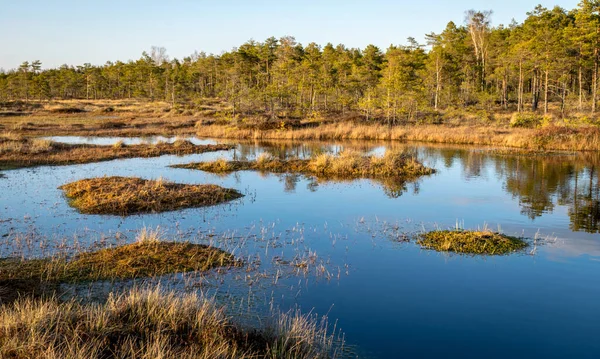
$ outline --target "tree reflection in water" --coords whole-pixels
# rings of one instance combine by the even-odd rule
[[[459,166],[466,181],[488,177],[492,172],[502,181],[504,190],[518,200],[523,215],[533,220],[555,210],[557,206],[567,206],[571,230],[600,233],[600,171],[597,167],[600,163],[600,154],[591,153],[535,155],[519,153],[499,152],[471,147],[404,144],[400,143],[354,142],[346,141],[334,144],[319,142],[298,143],[281,141],[267,142],[261,141],[242,146],[236,154],[237,159],[246,159],[254,157],[265,151],[278,158],[300,157],[306,158],[325,151],[337,153],[348,147],[368,154],[386,147],[410,147],[418,150],[419,157],[428,161],[432,167],[443,167],[448,168]],[[398,179],[391,178],[374,182],[380,184],[387,197],[397,198],[410,189],[415,193],[419,192],[419,181],[407,182]],[[306,187],[312,191],[317,191],[320,182],[313,178],[300,175],[285,174],[280,176],[287,192],[293,192],[301,179],[310,179]]]
[[[459,159],[465,178],[483,176],[485,167],[493,164],[497,176],[504,182],[504,190],[519,200],[522,214],[533,220],[547,213],[553,212],[556,206],[567,206],[571,230],[595,233],[600,232],[600,189],[599,184],[600,172],[597,168],[600,158],[598,154],[549,155],[503,154],[498,154],[488,151],[483,151],[459,149],[437,149],[438,154],[443,158],[442,162],[449,168]]]

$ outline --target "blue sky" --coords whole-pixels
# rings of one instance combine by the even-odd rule
[[[251,39],[261,41],[269,37],[293,36],[301,43],[315,42],[322,45],[328,42],[362,48],[371,43],[384,48],[392,44],[404,44],[407,37],[411,36],[422,42],[425,33],[442,31],[449,20],[462,24],[466,9],[494,10],[493,25],[506,24],[514,18],[521,22],[538,3],[549,8],[557,5],[567,9],[575,8],[580,0],[490,0],[486,1],[464,0],[449,1],[433,0],[407,1],[377,0],[320,0],[287,1],[257,0],[195,0],[120,0],[27,0],[0,0],[0,68],[9,69],[17,67],[22,61],[41,60],[44,68],[67,64],[102,64],[108,61],[136,59],[153,45],[166,47],[170,56],[180,58],[192,54],[195,50],[218,54]]]

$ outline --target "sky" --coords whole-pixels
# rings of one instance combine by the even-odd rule
[[[0,69],[8,70],[17,67],[24,61],[41,60],[43,68],[57,67],[63,64],[78,65],[85,63],[100,65],[108,61],[124,61],[137,59],[152,46],[164,46],[171,57],[181,58],[191,55],[195,51],[218,54],[238,46],[251,39],[262,41],[269,37],[293,36],[302,44],[313,42],[322,45],[330,43],[362,48],[371,43],[385,50],[390,44],[405,44],[408,37],[413,37],[423,43],[425,33],[441,32],[450,20],[462,25],[466,9],[493,10],[492,25],[507,24],[513,19],[520,22],[525,19],[526,13],[539,4],[549,8],[559,6],[569,10],[575,8],[580,0],[479,0],[395,0],[305,0],[301,1],[281,0],[160,0],[0,0]]]

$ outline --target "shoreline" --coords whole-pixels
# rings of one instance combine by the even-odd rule
[[[274,130],[242,129],[229,126],[213,125],[200,127],[196,134],[200,138],[234,139],[239,140],[270,140],[323,141],[348,140],[414,142],[436,144],[484,146],[508,148],[532,151],[551,152],[559,151],[574,152],[587,152],[600,151],[600,130],[593,127],[569,127],[555,126],[537,129],[515,129],[495,127],[471,126],[462,126],[452,127],[441,125],[425,125],[389,127],[375,124],[370,125],[334,124],[320,126],[308,129]]]

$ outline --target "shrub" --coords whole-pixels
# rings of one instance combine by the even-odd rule
[[[538,115],[534,113],[515,113],[512,117],[510,122],[510,126],[514,128],[534,128],[540,126],[545,117]]]

